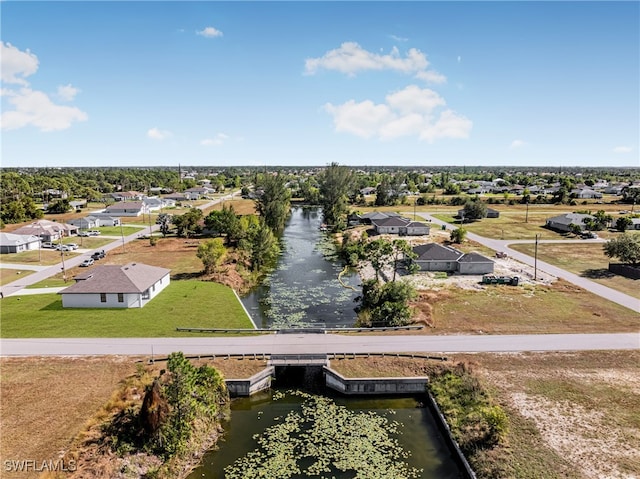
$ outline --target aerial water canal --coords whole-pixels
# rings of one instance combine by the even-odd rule
[[[354,299],[361,293],[361,283],[358,274],[354,272],[349,272],[341,276],[342,282],[355,289],[345,288],[337,279],[343,268],[329,237],[320,230],[322,222],[321,211],[317,208],[294,208],[283,234],[282,241],[283,251],[276,268],[265,279],[262,284],[245,296],[242,301],[258,327],[267,328],[328,327],[352,327],[356,319]]]
[[[386,396],[346,397],[325,388],[321,381],[297,380],[276,378],[276,388],[245,398],[235,398],[232,403],[230,419],[223,424],[224,433],[216,449],[206,454],[200,467],[193,471],[189,479],[239,479],[264,478],[300,479],[309,477],[344,479],[399,479],[403,478],[452,479],[461,477],[459,468],[440,434],[429,409],[423,406],[421,397],[392,397]],[[256,324],[264,328],[331,327],[352,327],[356,319],[354,298],[362,291],[360,279],[355,271],[342,275],[342,282],[353,288],[345,288],[337,279],[343,268],[330,241],[320,229],[322,221],[320,209],[315,208],[295,208],[283,234],[283,252],[276,268],[266,279],[264,283],[242,299]]]

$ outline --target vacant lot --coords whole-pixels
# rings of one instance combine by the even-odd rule
[[[490,388],[494,396],[508,412],[510,425],[508,441],[510,449],[509,468],[514,471],[514,476],[522,479],[591,478],[628,479],[640,476],[640,355],[640,351],[608,351],[604,352],[585,352],[453,355],[448,359],[468,361]],[[428,370],[428,361],[419,359],[386,357],[331,360],[331,366],[348,377],[379,376],[379,371],[385,371],[388,376],[405,375],[422,377]]]
[[[478,285],[471,289],[462,289],[452,284],[444,285],[442,289],[421,291],[416,305],[420,312],[419,318],[432,327],[425,330],[433,334],[520,334],[634,332],[640,327],[640,320],[637,313],[563,281],[559,280],[550,285],[494,286],[482,287]]]
[[[0,429],[2,433],[0,444],[0,458],[3,465],[5,460],[55,460],[62,456],[74,438],[99,407],[107,401],[120,381],[136,370],[130,358],[30,358],[0,359],[0,389],[2,400],[0,404]],[[3,467],[2,477],[21,479],[38,477],[38,473],[8,473]]]
[[[143,308],[121,309],[103,309],[63,308],[60,296],[55,294],[49,294],[30,296],[10,296],[2,300],[0,332],[3,338],[31,337],[171,337],[197,334],[176,332],[175,327],[230,328],[253,328],[252,324],[231,288],[216,283],[190,280],[172,282],[166,289]]]
[[[602,244],[598,243],[565,244],[551,243],[538,243],[538,255],[539,259],[624,293],[640,298],[640,281],[627,278],[609,272],[608,267],[610,260],[603,252]],[[515,244],[508,246],[517,251],[533,256],[535,252],[535,246],[531,244]]]

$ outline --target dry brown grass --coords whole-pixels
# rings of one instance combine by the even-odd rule
[[[62,456],[86,422],[111,395],[119,382],[135,370],[131,360],[116,357],[106,358],[4,358],[0,360],[1,378],[0,428],[2,439],[0,443],[0,462],[7,460],[54,460]],[[4,473],[8,477],[37,477],[37,473]]]

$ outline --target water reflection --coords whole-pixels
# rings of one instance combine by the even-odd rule
[[[349,273],[342,276],[343,282],[355,287],[358,291],[343,287],[337,279],[342,267],[341,261],[331,253],[333,249],[330,239],[320,231],[321,213],[318,208],[294,208],[283,234],[283,252],[275,270],[265,278],[265,282],[244,297],[242,301],[258,326],[266,328],[313,326],[336,327],[353,325],[356,319],[354,298],[359,294],[360,280],[356,273]]]

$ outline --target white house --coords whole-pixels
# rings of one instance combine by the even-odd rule
[[[91,214],[94,216],[112,216],[119,217],[123,216],[130,217],[136,217],[148,212],[142,201],[121,201],[109,206],[100,212],[95,212]]]
[[[17,229],[12,233],[22,235],[34,235],[39,237],[43,241],[55,241],[64,236],[69,236],[76,235],[78,231],[78,226],[46,220],[39,220],[35,222]]]
[[[594,219],[593,215],[577,213],[569,213],[549,218],[546,221],[546,226],[549,228],[564,232],[568,232],[572,231],[572,227],[576,226],[583,230],[585,229],[585,219]]]
[[[63,308],[141,308],[161,292],[170,282],[170,269],[163,268],[137,263],[130,263],[125,265],[107,265],[97,266],[86,272],[74,277],[76,283],[59,292],[62,297]]]
[[[15,253],[31,250],[38,250],[40,243],[40,238],[35,235],[22,235],[10,233],[0,233],[0,254]]]

